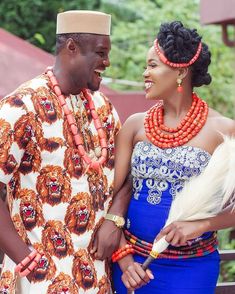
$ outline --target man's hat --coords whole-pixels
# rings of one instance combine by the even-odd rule
[[[75,10],[73,11],[68,11],[61,13],[57,14],[57,29],[56,34],[76,33],[87,33],[105,35],[110,35],[111,15],[100,12],[95,11],[79,10]]]

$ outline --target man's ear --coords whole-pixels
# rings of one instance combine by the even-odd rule
[[[66,42],[66,49],[67,49],[69,53],[73,54],[75,53],[79,53],[80,51],[78,46],[72,38],[68,38]]]
[[[178,78],[182,80],[187,76],[189,72],[189,68],[187,67],[183,68],[179,68],[178,71]]]

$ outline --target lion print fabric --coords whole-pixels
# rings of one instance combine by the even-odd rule
[[[36,249],[43,255],[34,271],[31,284],[27,279],[15,276],[14,271],[15,264],[5,255],[0,282],[0,293],[11,294],[15,293],[30,294],[54,294],[97,293],[102,294],[111,293],[109,279],[108,266],[104,262],[95,260],[89,255],[89,251],[94,233],[102,221],[112,199],[114,158],[114,138],[120,127],[118,116],[109,101],[99,91],[92,94],[96,109],[107,135],[108,149],[108,158],[101,175],[87,170],[83,163],[75,146],[67,121],[55,95],[51,88],[50,82],[45,74],[25,83],[13,93],[0,101],[0,182],[7,184],[8,204],[12,220],[18,233],[27,245]],[[91,158],[97,159],[101,154],[99,138],[85,99],[81,93],[80,97],[71,95],[66,98],[67,104],[74,115],[87,152]]]

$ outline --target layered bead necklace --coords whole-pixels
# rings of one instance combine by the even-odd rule
[[[108,148],[105,131],[104,131],[98,115],[95,109],[95,106],[91,95],[87,89],[83,89],[82,92],[84,96],[88,103],[88,110],[91,113],[95,127],[97,131],[101,148],[101,155],[98,160],[92,160],[85,151],[83,139],[80,135],[79,132],[74,115],[69,109],[64,96],[62,93],[56,78],[53,73],[52,68],[48,68],[46,73],[50,80],[53,89],[63,110],[67,120],[68,124],[73,135],[74,141],[76,145],[79,154],[83,161],[87,167],[87,169],[91,169],[96,170],[99,174],[101,171],[102,165],[106,162],[108,153],[107,148]]]
[[[179,125],[175,128],[170,128],[164,125],[164,111],[163,106],[159,106],[159,104],[153,106],[147,113],[144,124],[146,136],[153,144],[161,148],[170,148],[180,146],[185,144],[198,134],[204,125],[206,121],[208,113],[208,106],[206,102],[202,100],[194,93],[192,95],[192,105],[184,118]]]

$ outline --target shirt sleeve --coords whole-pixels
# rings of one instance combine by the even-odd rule
[[[121,122],[118,114],[114,106],[111,102],[104,94],[100,92],[100,94],[106,103],[107,107],[108,105],[110,116],[109,114],[110,123],[112,124],[113,130],[113,136],[115,137],[121,128]]]
[[[13,174],[19,166],[23,155],[25,150],[24,146],[20,145],[15,135],[15,131],[16,125],[20,120],[22,116],[27,116],[27,110],[23,102],[13,98],[15,97],[13,96],[7,97],[2,100],[0,104],[0,182],[7,184],[11,179]]]
[[[114,121],[114,136],[116,136],[120,130],[121,128],[121,122],[119,118],[118,114],[115,108],[113,107],[115,106],[112,106],[112,110]]]

